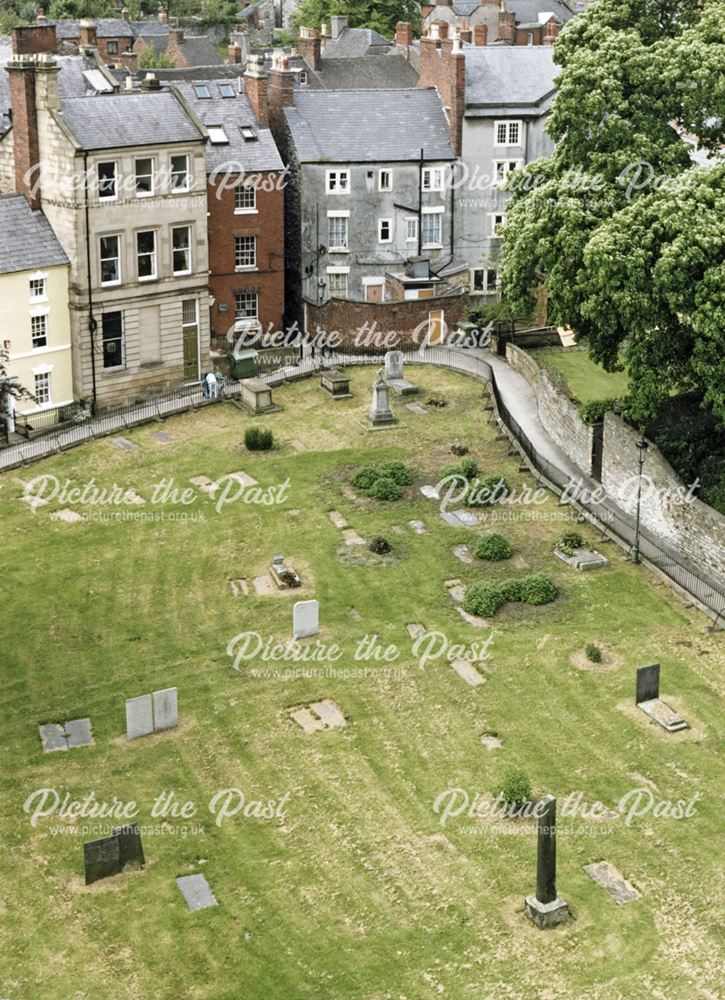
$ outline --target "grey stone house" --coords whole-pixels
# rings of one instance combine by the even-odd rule
[[[331,298],[373,302],[382,302],[388,270],[399,271],[408,257],[423,256],[429,259],[433,270],[450,262],[453,255],[452,192],[447,180],[455,155],[450,143],[448,122],[436,90],[294,91],[294,106],[284,108],[287,133],[286,154],[290,172],[286,211],[288,319],[301,321],[303,299],[321,303]]]

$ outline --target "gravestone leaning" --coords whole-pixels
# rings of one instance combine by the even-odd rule
[[[538,804],[540,808],[537,835],[537,878],[536,895],[525,897],[525,914],[540,928],[546,928],[569,920],[568,904],[558,896],[556,886],[556,798],[552,795],[547,795]]]
[[[293,607],[293,638],[297,639],[319,634],[319,602],[316,600],[309,600],[295,603]]]
[[[119,840],[117,836],[113,835],[83,844],[84,858],[85,884],[88,885],[100,879],[117,874],[121,871],[120,850]]]
[[[145,865],[145,858],[142,845],[140,831],[138,825],[134,823],[113,830],[113,835],[118,839],[119,849],[119,859],[121,866],[131,863]]]
[[[638,668],[636,676],[636,704],[653,700],[659,698],[660,682],[660,664],[656,663],[644,667]]]
[[[161,731],[176,727],[178,724],[178,710],[177,691],[176,687],[153,692],[153,705],[154,727],[154,731]]]
[[[153,704],[151,695],[144,695],[126,700],[126,716],[127,740],[133,740],[150,734],[154,732],[153,716]]]

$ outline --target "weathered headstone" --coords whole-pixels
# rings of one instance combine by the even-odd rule
[[[118,836],[113,835],[83,844],[84,858],[85,885],[89,885],[100,879],[117,874],[121,871],[122,865],[120,859],[120,845]]]
[[[68,747],[72,748],[91,745],[93,743],[90,720],[87,718],[83,718],[70,721],[65,723],[65,733],[67,737]]]
[[[461,679],[465,681],[470,686],[474,687],[479,685],[485,683],[485,678],[481,676],[470,661],[458,658],[450,661],[451,666]]]
[[[145,858],[142,845],[140,831],[137,824],[129,824],[111,831],[118,840],[119,848],[119,860],[122,867],[129,863],[145,866]]]
[[[114,443],[123,450],[128,451],[132,451],[137,450],[138,446],[132,442],[128,439],[123,437],[113,438]]]
[[[67,722],[63,725],[54,723],[39,726],[39,730],[43,752],[49,752],[92,745],[93,741],[90,719],[84,718]]]
[[[68,745],[65,730],[62,725],[52,723],[39,726],[39,731],[43,752],[64,751],[68,749]]]
[[[309,600],[295,603],[293,607],[293,635],[294,639],[298,639],[319,634],[319,602],[316,600]]]
[[[569,919],[568,904],[558,896],[556,885],[556,798],[552,795],[547,795],[538,803],[539,809],[537,836],[537,874],[536,895],[525,897],[525,914],[540,928],[544,928],[564,922]]]
[[[329,699],[311,703],[310,707],[320,718],[325,726],[332,728],[345,727],[347,724],[344,716],[336,704]]]
[[[640,894],[619,872],[609,861],[603,860],[602,861],[584,866],[584,869],[590,877],[609,893],[616,903],[623,904],[640,898]]]
[[[385,381],[393,379],[402,379],[404,376],[404,356],[401,351],[393,350],[386,353],[384,358],[385,368]]]
[[[189,909],[193,911],[198,909],[218,905],[204,875],[200,874],[193,875],[177,877],[176,881],[187,903]]]
[[[126,716],[127,740],[133,740],[150,734],[154,732],[153,718],[153,703],[151,694],[132,698],[126,700]]]
[[[394,415],[390,407],[390,389],[387,383],[382,377],[382,371],[379,376],[373,384],[373,393],[372,404],[369,414],[369,420],[374,427],[391,425],[397,422],[397,418]]]
[[[650,701],[659,698],[660,682],[660,664],[656,663],[636,669],[636,704],[643,702]]]
[[[177,688],[174,687],[153,692],[153,710],[154,730],[158,732],[178,726],[178,709]]]

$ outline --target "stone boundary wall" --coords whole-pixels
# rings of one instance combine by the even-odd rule
[[[725,517],[698,499],[688,495],[689,484],[685,485],[654,444],[650,443],[643,468],[641,511],[641,523],[646,529],[685,556],[706,576],[725,586]],[[619,506],[628,513],[634,515],[636,508],[638,469],[638,451],[636,444],[640,434],[612,412],[607,412],[604,422],[604,454],[602,472],[602,485]]]
[[[531,386],[536,396],[538,413],[545,430],[571,461],[578,465],[587,475],[591,473],[591,463],[593,430],[592,426],[584,423],[579,416],[578,407],[553,381],[547,371],[539,366],[531,356],[513,344],[506,344],[506,358],[512,368],[524,377]]]

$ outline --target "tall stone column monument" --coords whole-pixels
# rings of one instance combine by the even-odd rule
[[[558,896],[556,885],[556,797],[547,794],[539,803],[540,809],[538,822],[537,869],[536,896],[526,896],[525,903],[525,914],[541,929],[568,921],[570,917],[568,904]]]

